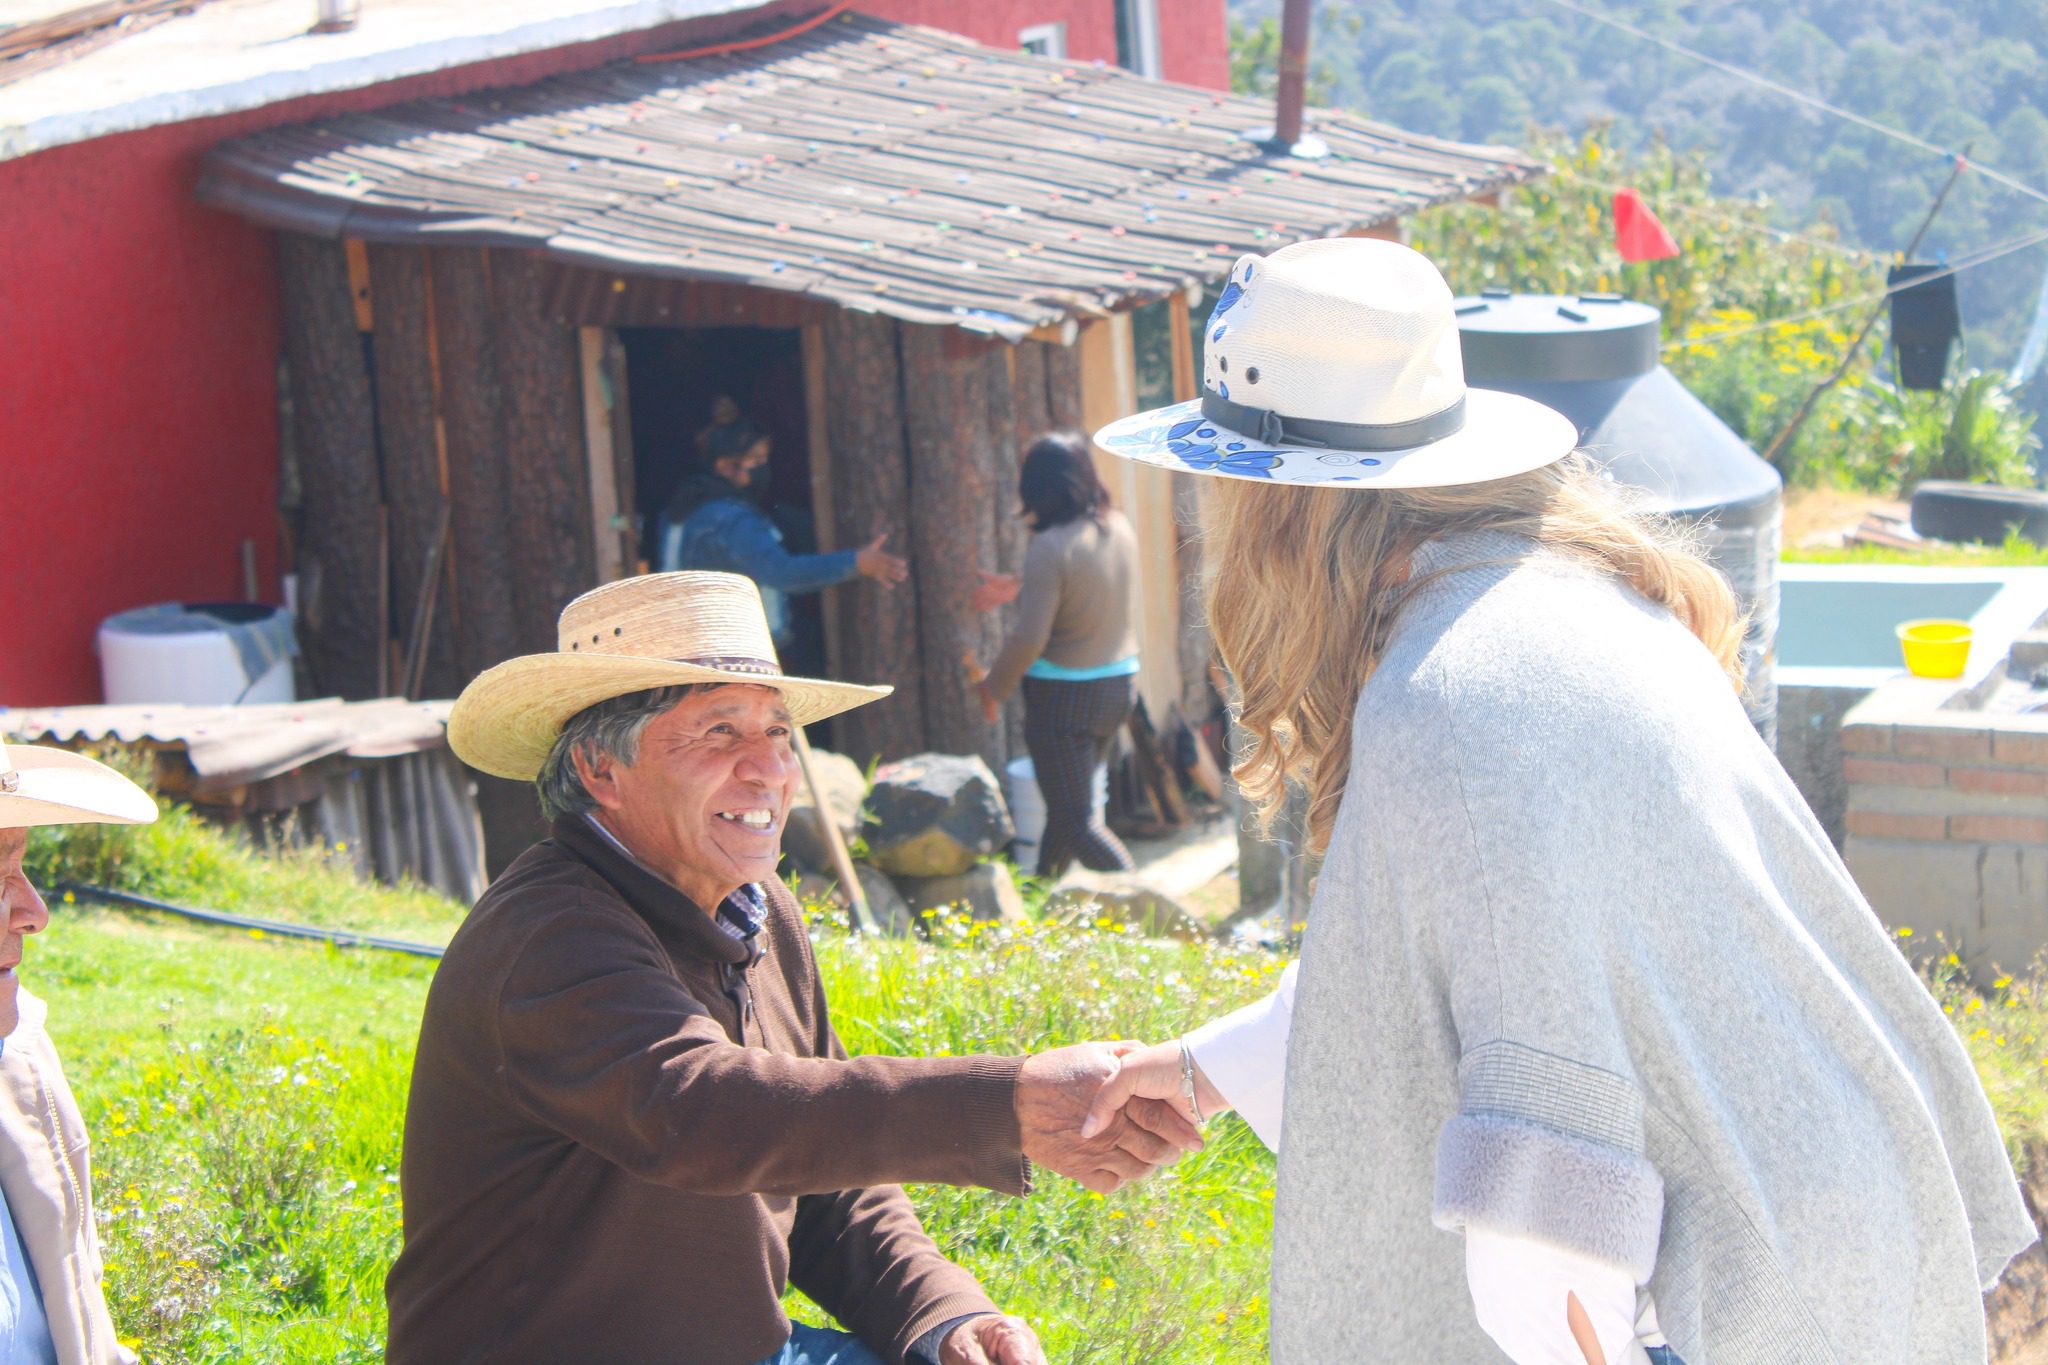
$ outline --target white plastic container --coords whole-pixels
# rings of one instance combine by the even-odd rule
[[[282,608],[246,603],[219,604],[165,604],[117,614],[102,622],[97,637],[105,699],[108,704],[182,703],[196,705],[225,705],[288,702],[295,700],[290,619]],[[256,636],[257,677],[249,677],[250,635]]]
[[[1015,833],[1011,847],[1013,857],[1019,870],[1027,874],[1035,872],[1046,819],[1046,807],[1031,758],[1022,755],[1005,766],[1006,793]],[[1107,765],[1096,770],[1094,789],[1094,809],[1099,814],[1107,808]]]

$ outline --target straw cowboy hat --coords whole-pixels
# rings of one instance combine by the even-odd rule
[[[0,829],[75,823],[139,824],[152,822],[159,816],[156,804],[142,788],[115,770],[83,755],[51,747],[0,744]]]
[[[447,741],[460,759],[483,772],[516,780],[534,779],[567,720],[591,705],[632,692],[685,684],[741,684],[765,686],[781,691],[792,720],[801,726],[888,696],[893,689],[786,676],[779,665],[757,586],[744,576],[716,572],[686,571],[637,576],[607,584],[574,599],[559,615],[557,652],[512,658],[483,672],[462,691],[449,716]]]
[[[1111,454],[1178,471],[1284,483],[1359,488],[1413,488],[1477,483],[1520,474],[1560,460],[1577,445],[1576,425],[1548,407],[1514,394],[1466,387],[1452,293],[1436,268],[1420,253],[1377,239],[1333,238],[1294,244],[1264,258],[1250,254],[1238,260],[1203,332],[1204,392],[1200,398],[1128,417],[1102,428],[1094,439]]]

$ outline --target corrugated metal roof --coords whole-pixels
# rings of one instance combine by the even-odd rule
[[[466,98],[436,98],[249,136],[211,152],[199,190],[204,199],[272,226],[337,238],[538,248],[567,263],[606,271],[722,281],[805,294],[831,304],[1014,336],[1078,313],[1096,313],[1221,277],[1239,254],[1378,225],[1421,208],[1535,178],[1542,167],[1517,151],[1431,139],[1334,111],[1311,110],[1308,129],[1331,148],[1326,158],[1271,157],[1244,134],[1272,119],[1267,102],[1143,79],[1114,67],[1079,65],[987,48],[950,34],[847,13],[815,29],[748,51],[657,63],[628,62]]]

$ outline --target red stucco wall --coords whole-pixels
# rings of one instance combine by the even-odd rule
[[[260,594],[278,594],[276,369],[279,321],[271,234],[195,203],[191,193],[201,155],[216,142],[257,129],[410,98],[528,81],[629,55],[716,40],[723,30],[761,17],[754,11],[224,116],[121,134],[0,163],[0,548],[0,706],[90,703],[101,694],[92,634],[105,615],[147,602],[241,597],[241,542],[256,542]],[[1026,25],[1066,19],[1073,60],[1114,57],[1111,0],[874,0],[862,6],[887,17],[942,26],[1006,48]],[[1220,87],[1225,83],[1223,0],[1162,0],[1162,60],[1169,77]]]
[[[923,24],[955,31],[992,47],[1014,48],[1023,28],[1051,22],[1065,22],[1068,59],[1079,62],[1116,60],[1114,0],[855,0],[856,9],[900,21]],[[1162,73],[1164,79],[1221,90],[1228,88],[1225,0],[1156,0]]]

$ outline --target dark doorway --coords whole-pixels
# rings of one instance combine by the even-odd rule
[[[709,471],[700,451],[701,436],[712,426],[718,398],[731,398],[742,416],[772,440],[768,485],[760,491],[762,505],[781,530],[787,550],[797,554],[816,552],[801,336],[797,329],[736,326],[700,328],[639,327],[617,331],[626,353],[637,517],[650,568],[661,568],[663,515],[688,477]],[[791,672],[824,677],[825,664],[820,596],[814,593],[790,597],[792,628],[781,663]]]

